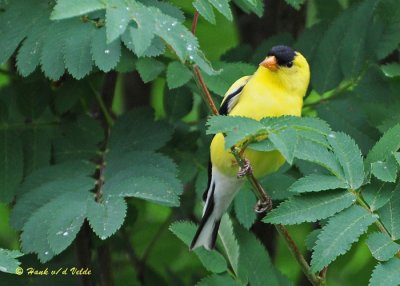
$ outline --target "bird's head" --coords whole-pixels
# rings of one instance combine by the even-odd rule
[[[310,78],[310,71],[308,63],[302,54],[287,46],[281,45],[277,46],[274,46],[269,52],[266,58],[260,63],[260,68],[271,78],[268,80],[273,80],[282,87],[296,94],[304,96],[307,90]]]

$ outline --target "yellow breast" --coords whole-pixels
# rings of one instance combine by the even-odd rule
[[[248,117],[259,120],[265,117],[270,117],[288,115],[300,116],[303,101],[301,96],[294,96],[274,85],[266,82],[258,78],[256,73],[244,87],[239,101],[229,114],[231,116],[241,116]],[[244,157],[250,161],[255,177],[261,177],[276,171],[283,165],[285,161],[281,154],[277,151],[265,152],[256,151],[248,149],[244,153]],[[212,141],[210,148],[212,165],[225,174],[231,176],[235,176],[238,170],[238,166],[233,156],[229,150],[225,150],[224,142],[224,138],[222,134],[217,134]]]

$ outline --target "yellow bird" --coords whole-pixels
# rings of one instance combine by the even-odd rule
[[[221,115],[238,116],[248,117],[259,120],[265,117],[270,117],[286,115],[300,116],[304,97],[308,88],[310,77],[310,72],[307,60],[298,51],[286,46],[280,45],[272,48],[265,59],[261,62],[258,69],[253,75],[240,78],[230,87],[225,96],[219,111]],[[242,186],[244,179],[237,176],[239,168],[229,149],[225,149],[223,136],[220,132],[214,136],[210,148],[210,160],[208,174],[208,185],[203,195],[205,204],[201,221],[190,246],[190,250],[203,246],[209,250],[214,249],[221,218],[231,203],[236,194]],[[282,155],[277,151],[264,152],[245,149],[244,156],[252,167],[253,174],[257,177],[261,177],[276,171],[282,166],[285,161]]]

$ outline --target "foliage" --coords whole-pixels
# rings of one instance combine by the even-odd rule
[[[267,0],[201,0],[187,1],[129,0],[14,0],[0,2],[0,274],[8,286],[21,281],[29,285],[46,285],[40,278],[14,275],[17,266],[55,269],[62,267],[90,267],[93,282],[106,285],[109,278],[119,285],[266,285],[300,285],[299,265],[283,245],[286,237],[279,238],[269,227],[287,225],[298,255],[312,258],[304,260],[309,272],[330,285],[394,285],[399,285],[400,244],[400,123],[399,84],[400,4],[393,0],[328,1],[280,0],[277,5],[302,19],[306,26],[299,25],[292,35],[281,29],[290,20],[275,12],[277,33],[255,43],[238,43],[237,38],[249,39],[258,33],[259,17],[270,12]],[[253,73],[269,49],[275,44],[288,44],[300,51],[310,62],[312,78],[301,118],[290,116],[265,118],[259,121],[244,117],[209,116],[201,100],[202,90],[193,68],[197,66],[216,103],[236,79]],[[225,147],[266,151],[278,150],[288,163],[277,172],[259,181],[273,199],[274,209],[262,218],[253,211],[256,199],[249,184],[245,184],[221,222],[217,249],[212,253],[200,248],[191,253],[187,249],[197,226],[187,220],[201,216],[200,198],[207,182],[208,147],[212,134],[225,134]],[[71,281],[63,277],[55,277],[60,285]],[[256,22],[245,27],[242,16]]]

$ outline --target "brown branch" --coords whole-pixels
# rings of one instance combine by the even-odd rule
[[[195,35],[198,22],[199,14],[197,10],[196,10],[194,14],[193,23],[192,21],[192,26],[191,30],[194,35]]]

